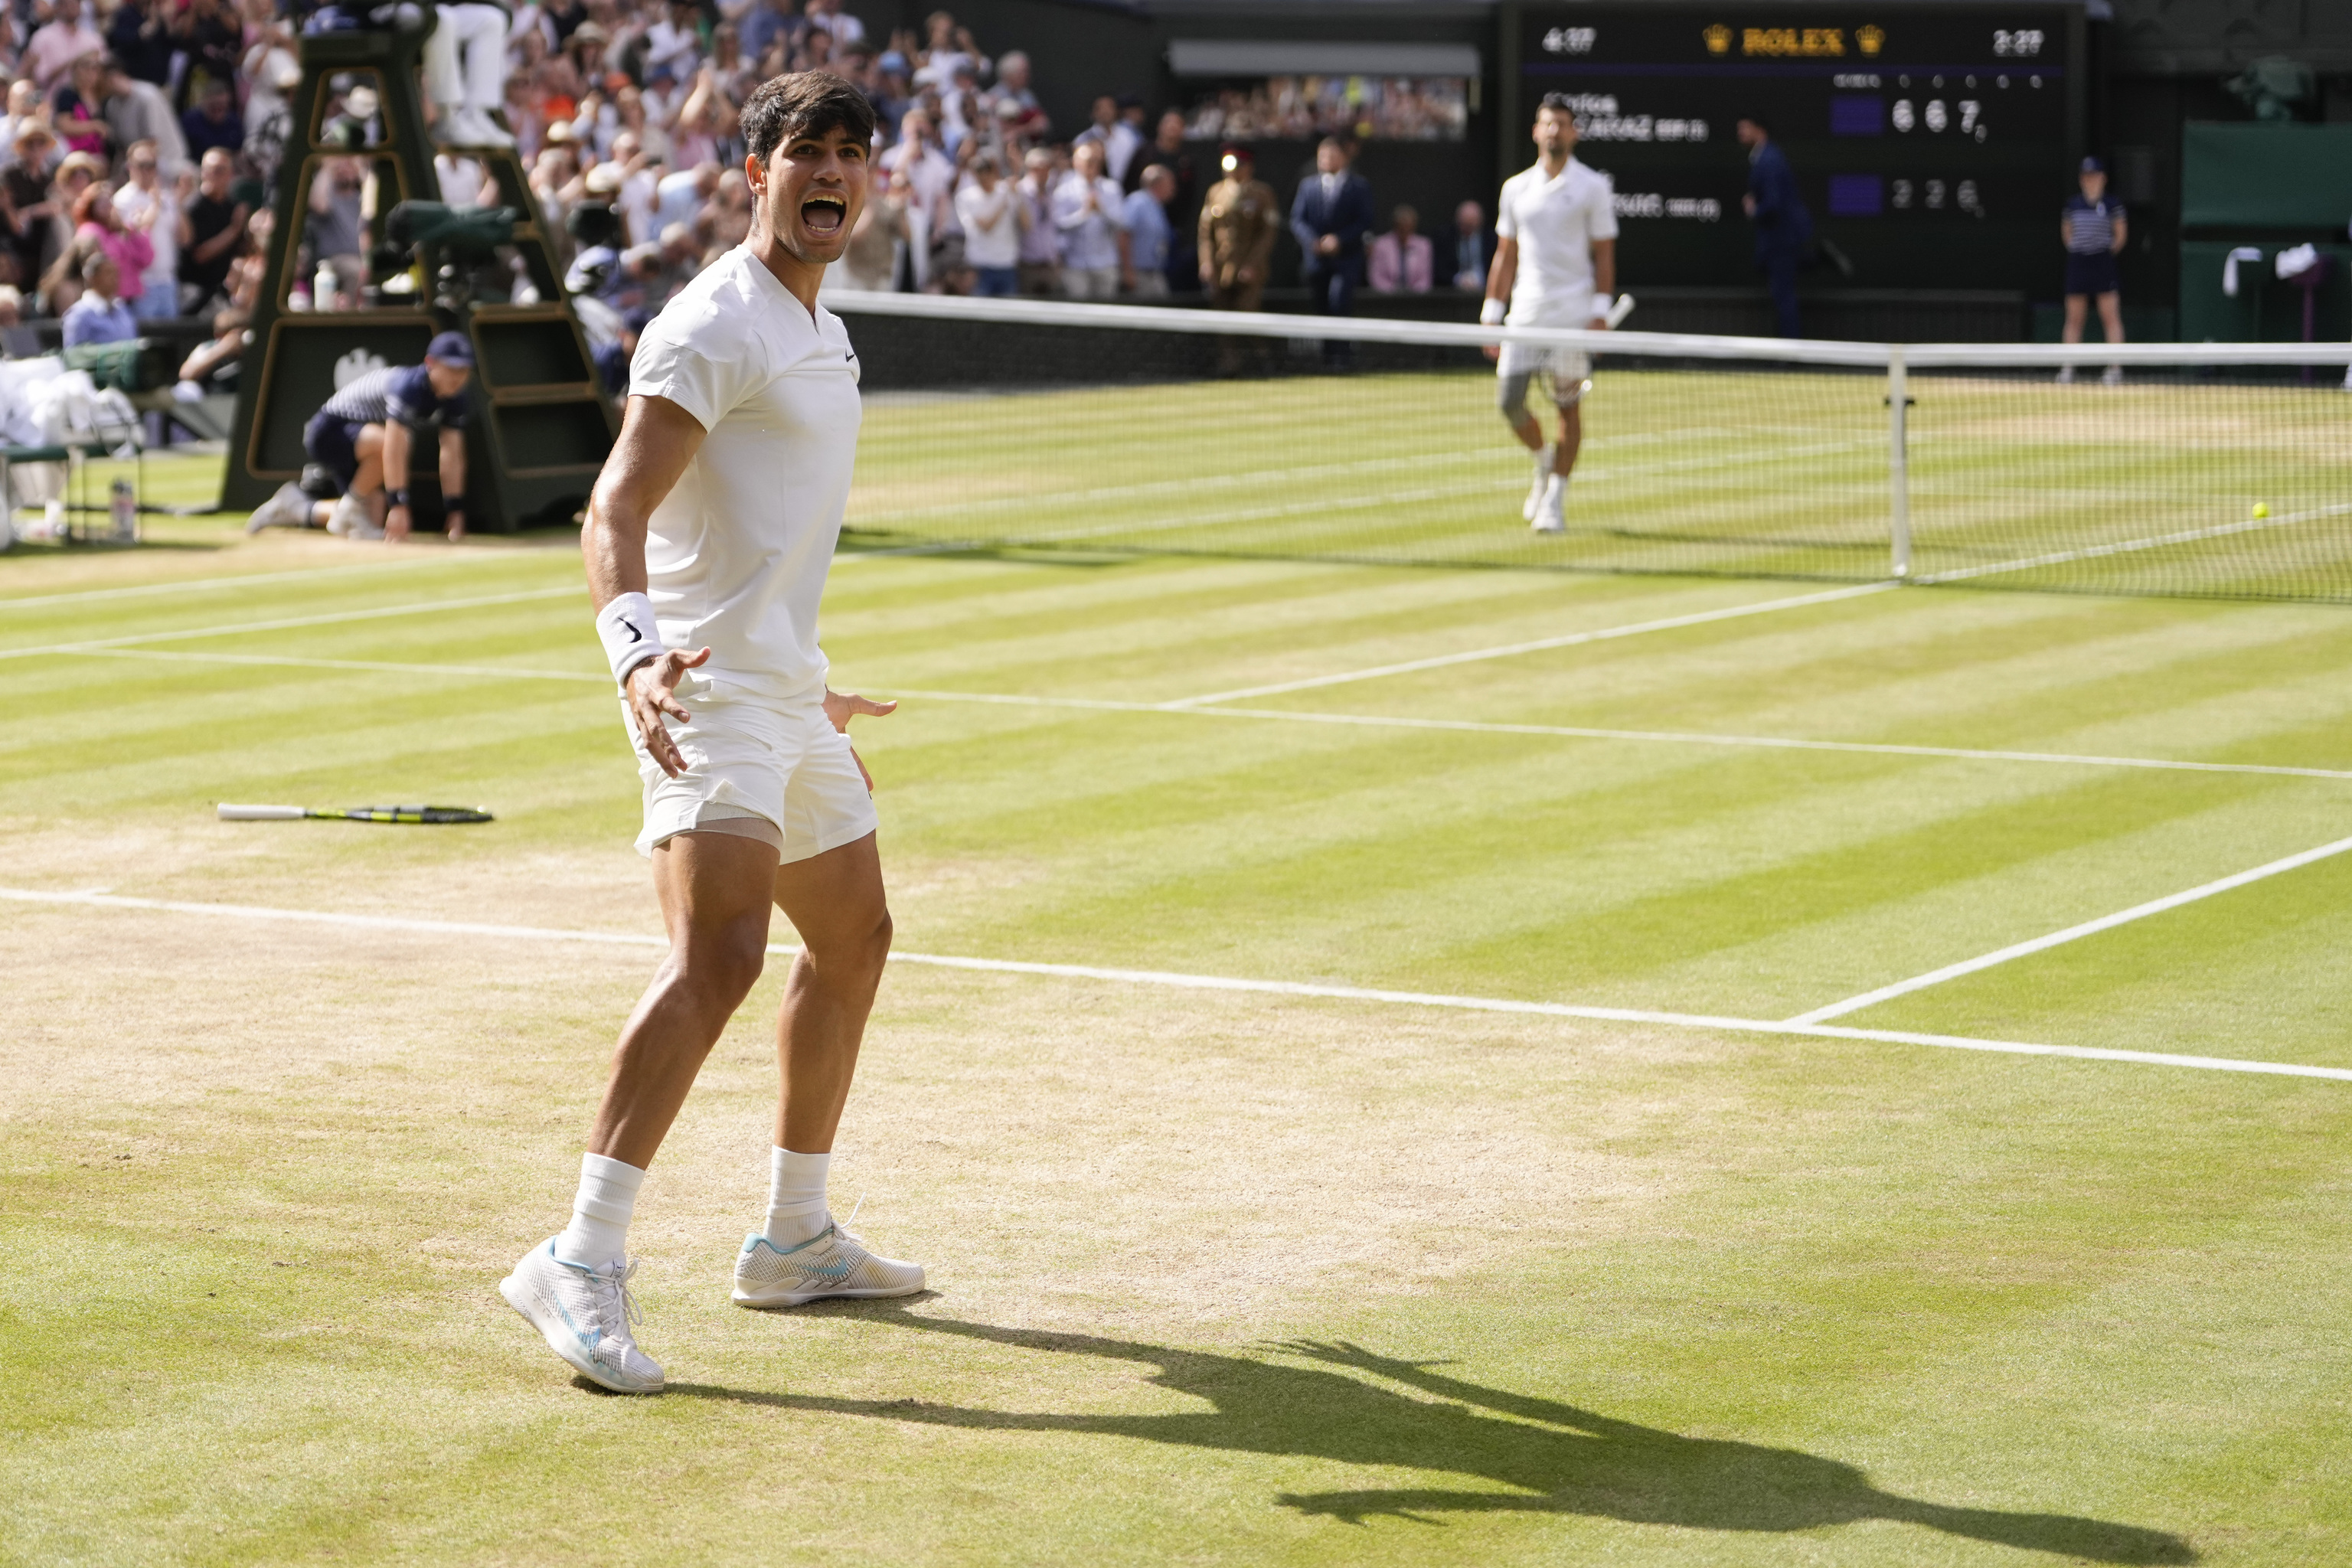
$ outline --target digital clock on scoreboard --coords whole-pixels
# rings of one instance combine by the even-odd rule
[[[1580,159],[1613,177],[1620,221],[1619,275],[1625,287],[1752,283],[1752,232],[1741,208],[1748,160],[1734,132],[1742,115],[1762,118],[1791,163],[1818,230],[1854,260],[1856,288],[2053,291],[2062,268],[2057,220],[2083,150],[2083,10],[2070,4],[1692,5],[1528,5],[1508,15],[1503,151],[1507,174],[1534,161],[1528,132],[1542,95],[1568,94],[1580,127]]]

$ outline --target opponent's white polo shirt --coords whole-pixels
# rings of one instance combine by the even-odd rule
[[[646,552],[649,589],[665,647],[689,651],[708,645],[713,657],[700,671],[720,687],[773,700],[793,700],[821,691],[827,668],[815,634],[820,598],[844,516],[862,416],[858,364],[841,321],[820,304],[812,315],[755,256],[740,246],[690,281],[644,331],[634,358],[629,395],[664,397],[683,408],[709,432],[698,452],[651,520]]]
[[[1506,180],[1497,201],[1496,236],[1518,241],[1517,258],[1507,322],[1515,326],[1581,327],[1591,320],[1594,284],[1590,248],[1592,241],[1614,239],[1619,234],[1609,178],[1571,158],[1557,178],[1548,177],[1539,163]]]

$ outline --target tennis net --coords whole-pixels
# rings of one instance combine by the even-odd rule
[[[845,320],[861,361],[868,411],[847,527],[865,548],[1148,552],[1380,563],[1982,584],[2069,591],[2352,601],[2352,345],[1906,345],[1524,330],[1147,308],[843,292],[825,299]],[[1569,378],[1589,366],[1582,442],[1559,534],[1537,534],[1522,517],[1534,469],[1498,411],[1492,345],[1541,353]],[[1531,401],[1549,435],[1556,425],[1539,383]]]

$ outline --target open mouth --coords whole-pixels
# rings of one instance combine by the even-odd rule
[[[813,235],[828,236],[839,232],[846,219],[846,203],[838,195],[820,193],[810,195],[803,200],[800,211],[804,228]]]

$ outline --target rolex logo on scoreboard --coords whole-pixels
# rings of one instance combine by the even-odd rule
[[[1734,39],[1734,34],[1729,27],[1717,23],[1706,28],[1702,36],[1708,52],[1713,55],[1721,56],[1727,53]]]

